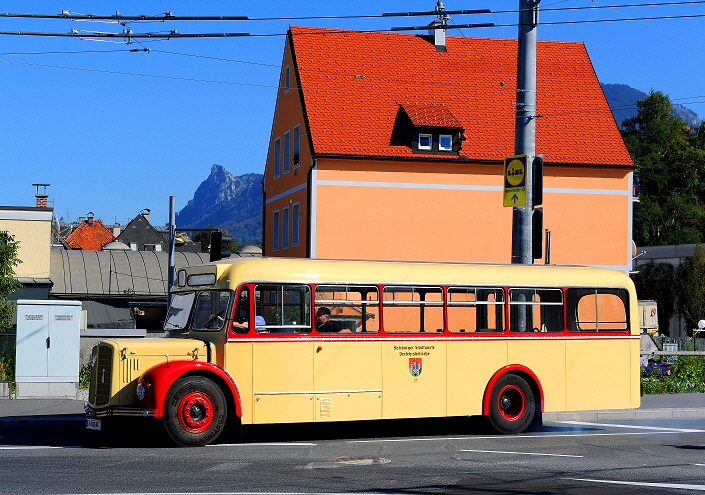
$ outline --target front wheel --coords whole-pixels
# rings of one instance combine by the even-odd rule
[[[490,399],[489,419],[493,427],[501,433],[508,434],[521,433],[530,426],[534,418],[536,407],[534,395],[528,383],[520,376],[513,374],[505,374],[499,378],[492,388]]]
[[[179,379],[173,384],[166,397],[163,419],[167,433],[179,446],[203,446],[214,442],[225,428],[227,417],[227,402],[221,389],[210,379],[198,376],[192,376]]]

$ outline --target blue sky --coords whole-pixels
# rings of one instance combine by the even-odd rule
[[[176,196],[177,210],[184,207],[216,162],[235,175],[263,171],[273,115],[285,36],[288,25],[362,29],[388,29],[396,26],[425,25],[433,19],[426,17],[155,23],[129,25],[134,33],[176,30],[182,33],[239,32],[272,36],[202,39],[178,39],[129,45],[61,37],[0,36],[0,68],[3,102],[0,123],[0,162],[3,173],[0,206],[34,206],[34,183],[50,183],[48,190],[57,216],[72,220],[91,211],[106,223],[126,223],[146,207],[152,210],[152,223],[163,226],[168,220],[169,196]],[[538,39],[585,42],[600,82],[627,84],[643,91],[658,90],[705,117],[705,18],[550,25],[559,21],[688,15],[705,15],[705,3],[683,5],[627,7],[569,11],[543,11]],[[3,0],[0,13],[58,14],[63,10],[84,14],[158,15],[168,11],[176,15],[246,15],[252,18],[379,15],[385,12],[430,11],[435,7],[435,0],[328,2],[310,0],[251,2],[220,1],[192,2],[179,0],[151,1],[38,1]],[[0,17],[0,31],[67,32],[77,30],[121,32],[124,27],[112,24]],[[495,12],[516,10],[520,0],[450,1],[444,2],[448,10],[489,8]],[[653,3],[645,1],[542,0],[542,9]],[[517,24],[516,12],[452,17],[451,23],[493,22],[497,24]],[[516,39],[516,26],[449,31],[455,35]],[[149,47],[149,53],[128,50]]]

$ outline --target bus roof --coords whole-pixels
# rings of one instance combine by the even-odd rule
[[[231,284],[267,281],[302,283],[409,284],[458,285],[505,285],[534,287],[539,286],[591,286],[632,287],[632,282],[623,272],[611,269],[585,266],[557,265],[524,265],[510,264],[371,261],[289,258],[268,258],[255,257],[223,260],[199,267],[190,267],[187,272],[212,273],[215,267],[219,285],[226,280]]]

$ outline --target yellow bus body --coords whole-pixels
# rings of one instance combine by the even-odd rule
[[[328,284],[449,286],[552,287],[618,287],[628,291],[627,317],[629,330],[619,334],[582,333],[489,335],[462,333],[387,334],[383,330],[370,334],[254,334],[234,334],[226,328],[218,332],[190,331],[174,338],[150,339],[111,339],[97,345],[112,348],[110,391],[103,391],[104,401],[96,400],[101,364],[94,365],[89,404],[96,409],[112,407],[140,407],[134,391],[140,376],[151,367],[172,360],[211,361],[231,376],[239,395],[242,424],[314,422],[480,415],[486,412],[488,385],[506,369],[523,369],[536,380],[543,412],[637,408],[640,404],[639,336],[638,304],[632,281],[621,272],[593,267],[349,261],[272,258],[224,260],[187,269],[187,275],[215,275],[215,283],[206,287],[173,286],[173,293],[206,289],[236,290],[244,284],[274,283],[287,284]],[[410,360],[420,358],[418,374],[410,373]]]

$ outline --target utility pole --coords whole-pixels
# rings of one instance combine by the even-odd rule
[[[538,5],[541,0],[520,0],[519,15],[517,73],[515,136],[515,155],[526,155],[525,185],[526,189],[526,205],[513,208],[512,239],[512,264],[533,264],[532,234],[533,230],[534,190],[533,164],[536,156],[535,145],[536,111],[536,30],[538,23]]]
[[[168,297],[167,300],[169,307],[171,304],[171,294],[172,286],[175,281],[175,237],[176,233],[175,210],[176,207],[175,202],[175,196],[169,196],[169,239],[168,262],[168,283],[167,292]]]

